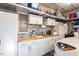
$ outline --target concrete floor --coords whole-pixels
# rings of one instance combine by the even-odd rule
[[[42,56],[54,56],[55,50],[53,50],[49,52]]]

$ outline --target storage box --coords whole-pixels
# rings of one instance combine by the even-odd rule
[[[69,19],[77,18],[75,17],[77,16],[75,12],[70,13],[68,15]]]

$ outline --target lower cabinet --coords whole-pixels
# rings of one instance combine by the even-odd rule
[[[58,40],[62,39],[61,36],[56,36],[58,37],[54,37],[55,41],[55,44]]]
[[[23,43],[18,43],[18,56],[29,56],[29,46],[27,42],[21,42]]]
[[[48,52],[48,47],[49,49],[48,44],[48,39],[46,38],[47,39],[43,39],[39,41],[39,56],[43,55]]]
[[[38,55],[38,42],[21,42],[23,43],[18,43],[18,56],[34,56]]]
[[[54,50],[55,41],[56,40],[52,38],[50,39],[49,40],[49,51]]]
[[[49,52],[54,49],[54,47],[55,43],[58,38],[56,37],[57,38],[49,37],[48,38],[40,39],[35,41],[34,39],[34,41],[24,42],[18,43],[18,56],[41,56]]]
[[[29,49],[29,56],[38,56],[38,50],[39,52],[38,48],[39,50],[38,45],[38,41],[33,41],[35,42],[30,42]]]

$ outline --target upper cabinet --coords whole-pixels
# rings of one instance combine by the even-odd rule
[[[55,26],[55,21],[56,23],[55,19],[47,18],[46,21],[46,25],[53,26]]]
[[[29,21],[29,24],[35,24],[42,25],[43,23],[43,17],[41,16],[30,14],[29,15],[29,19],[28,17]]]

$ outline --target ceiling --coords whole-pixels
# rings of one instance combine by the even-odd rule
[[[51,8],[57,9],[62,13],[66,13],[70,11],[72,11],[78,9],[79,9],[79,3],[73,3],[69,4],[65,3],[40,3],[40,5],[43,5],[49,7],[53,7]]]

